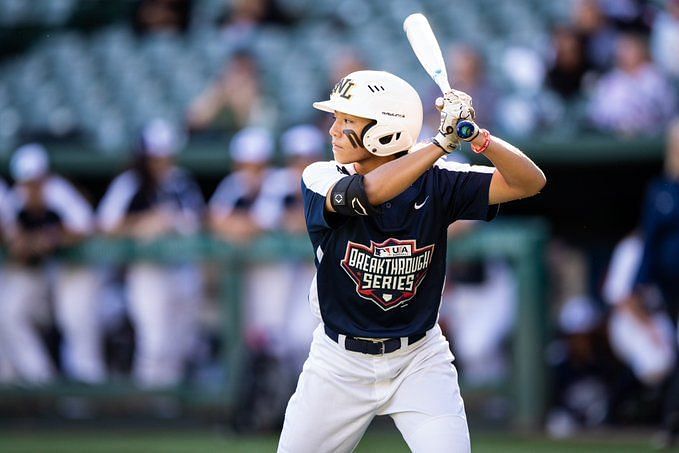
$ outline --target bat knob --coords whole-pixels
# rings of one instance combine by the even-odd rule
[[[471,141],[479,132],[478,126],[474,122],[467,120],[462,120],[457,123],[456,128],[456,132],[459,138],[466,141]]]

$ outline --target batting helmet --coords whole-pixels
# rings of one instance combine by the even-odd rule
[[[377,156],[387,156],[410,149],[416,142],[422,126],[423,114],[422,104],[419,95],[411,85],[402,79],[388,72],[363,70],[351,73],[337,83],[331,93],[329,100],[312,104],[317,109],[332,113],[339,112],[373,120],[372,124],[365,128],[361,138],[366,149]]]
[[[35,143],[20,146],[14,153],[9,164],[10,172],[15,182],[22,183],[32,181],[40,178],[46,175],[49,171],[49,158],[46,150],[42,145]]]

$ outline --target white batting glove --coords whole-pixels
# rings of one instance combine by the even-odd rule
[[[468,120],[473,121],[475,114],[472,104],[472,98],[467,94],[461,91],[455,90],[451,90],[442,97],[436,99],[436,107],[441,113],[441,121],[437,134],[432,141],[440,147],[447,153],[451,153],[459,147],[460,141],[457,135],[456,130],[457,123],[461,120]]]
[[[457,117],[458,120],[468,120],[473,121],[475,117],[475,113],[471,96],[462,91],[456,90],[453,89],[445,94],[443,98],[439,98],[436,100],[437,108],[442,111],[446,112],[450,115]]]

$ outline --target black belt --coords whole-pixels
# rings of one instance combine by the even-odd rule
[[[378,355],[393,352],[401,348],[401,338],[392,338],[384,340],[368,340],[356,338],[350,336],[346,336],[344,345],[346,350],[374,355]],[[339,334],[324,324],[325,334],[334,341],[339,343]],[[408,346],[416,342],[425,337],[425,333],[408,336]]]

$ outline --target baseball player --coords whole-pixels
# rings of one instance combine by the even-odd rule
[[[193,234],[199,231],[204,209],[204,201],[199,187],[190,175],[175,165],[175,156],[181,147],[181,138],[169,124],[161,120],[154,120],[145,127],[137,150],[135,167],[123,173],[113,180],[98,209],[99,226],[106,234],[130,236],[140,241],[154,240],[166,235]],[[169,264],[140,261],[129,266],[126,281],[130,316],[135,332],[136,348],[133,375],[139,385],[153,388],[177,385],[182,378],[187,357],[195,342],[198,305],[201,299],[201,280],[198,266],[192,263]]]
[[[54,369],[36,326],[36,320],[47,312],[46,305],[50,289],[54,296],[54,313],[63,337],[61,348],[62,367],[66,375],[73,379],[89,383],[101,382],[105,378],[96,292],[99,287],[95,272],[83,266],[57,262],[55,254],[62,246],[73,244],[91,234],[94,226],[91,207],[72,185],[62,178],[50,173],[47,153],[41,145],[30,144],[19,147],[10,160],[10,172],[16,184],[8,195],[3,214],[3,221],[9,253],[8,263],[4,270],[0,308],[0,347],[18,379],[35,384],[45,383],[54,377]]]
[[[375,415],[390,415],[409,446],[415,452],[462,452],[470,450],[469,433],[452,354],[437,322],[445,271],[447,227],[457,219],[492,220],[500,203],[534,195],[546,184],[542,171],[516,147],[476,127],[470,140],[474,150],[487,156],[496,167],[477,167],[440,160],[460,146],[455,130],[459,120],[475,117],[470,96],[452,89],[436,104],[441,110],[441,125],[432,141],[412,151],[422,125],[422,105],[418,94],[407,82],[385,71],[356,71],[339,80],[327,101],[314,103],[315,108],[332,113],[335,119],[329,131],[335,160],[315,163],[306,168],[301,179],[307,227],[313,247],[317,272],[310,289],[309,302],[322,321],[316,332],[295,393],[289,401],[278,448],[278,452],[344,452],[353,450]]]

